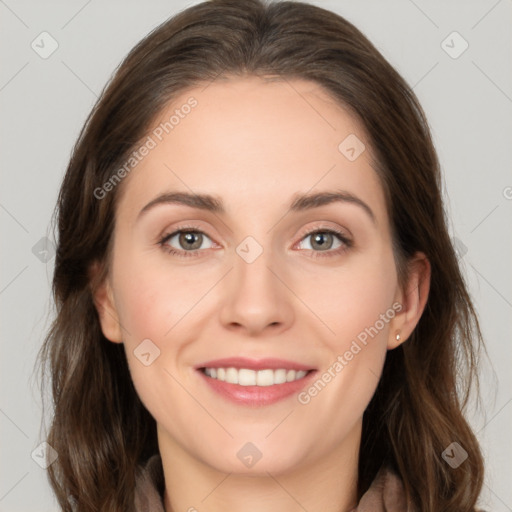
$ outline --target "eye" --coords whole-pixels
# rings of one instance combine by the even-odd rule
[[[169,234],[164,235],[159,241],[159,243],[165,251],[177,256],[183,257],[198,256],[198,250],[212,248],[212,241],[204,232],[194,227],[181,227]],[[204,247],[204,242],[208,240],[211,242]]]
[[[333,229],[316,229],[306,234],[301,240],[301,242],[310,238],[309,247],[301,247],[304,249],[313,251],[312,256],[315,257],[334,256],[342,253],[353,246],[351,239],[350,241],[343,233]]]
[[[166,252],[179,257],[191,257],[200,255],[199,250],[212,248],[214,244],[208,236],[198,228],[193,226],[182,226],[172,232],[163,236],[158,243]],[[326,257],[338,255],[348,250],[354,243],[343,234],[343,233],[334,229],[319,229],[317,228],[304,235],[298,245],[301,246],[304,240],[311,239],[308,247],[298,247],[304,249],[311,251],[311,256],[316,257]]]

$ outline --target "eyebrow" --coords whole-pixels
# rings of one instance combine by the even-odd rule
[[[139,213],[137,220],[147,212],[158,205],[167,204],[177,204],[207,211],[217,214],[224,214],[226,213],[222,200],[218,197],[207,194],[195,194],[184,192],[166,192],[156,197],[143,207]],[[374,223],[376,223],[376,219],[375,215],[369,206],[362,200],[350,192],[341,190],[339,191],[328,191],[310,194],[303,194],[295,195],[290,206],[290,210],[295,212],[307,210],[338,202],[353,204],[362,208]]]

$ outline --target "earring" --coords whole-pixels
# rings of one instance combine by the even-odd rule
[[[397,333],[395,337],[396,341],[400,341],[401,337],[399,333]]]

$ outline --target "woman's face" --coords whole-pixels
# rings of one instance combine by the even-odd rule
[[[396,346],[395,335],[403,326],[402,295],[398,284],[383,190],[370,164],[369,145],[360,124],[326,95],[318,85],[309,81],[269,82],[254,77],[215,82],[187,91],[162,112],[137,155],[137,163],[121,185],[123,189],[117,209],[111,270],[103,294],[98,294],[103,332],[111,341],[124,343],[133,382],[142,401],[157,422],[160,447],[197,460],[224,472],[278,472],[311,464],[333,454],[357,455],[362,416],[379,380],[387,349]]]

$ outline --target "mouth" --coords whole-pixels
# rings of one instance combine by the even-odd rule
[[[231,358],[207,362],[195,368],[208,387],[223,398],[240,405],[255,406],[269,405],[292,396],[305,387],[312,379],[317,370],[295,362],[276,359],[252,360],[245,358]]]
[[[247,368],[223,367],[204,367],[199,369],[202,373],[211,378],[219,381],[242,386],[252,386],[265,387],[292,382],[302,379],[307,375],[314,370],[300,370],[280,368],[278,369],[269,369],[255,370]]]

